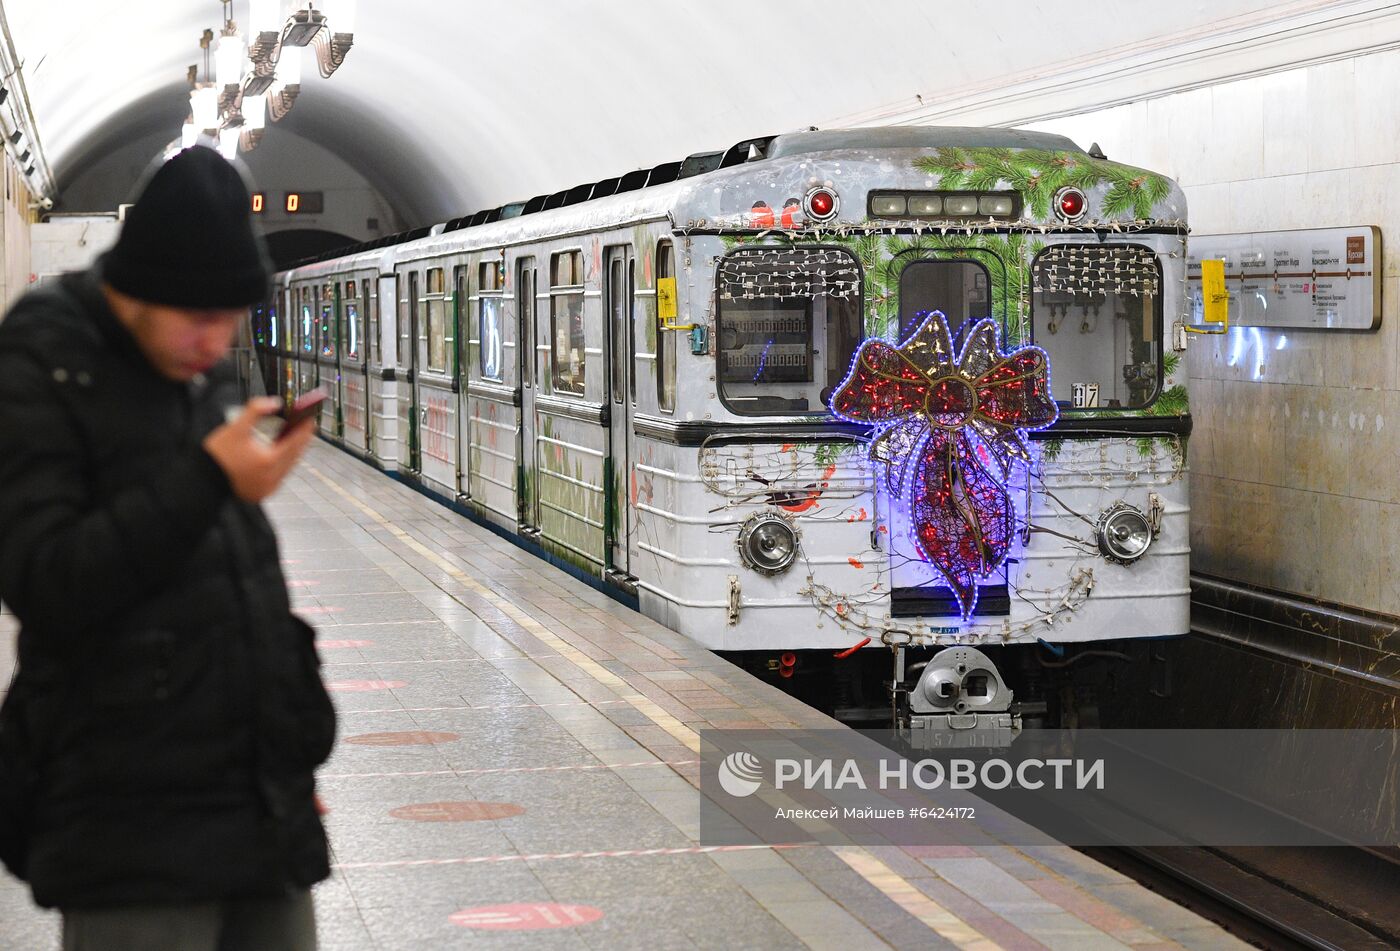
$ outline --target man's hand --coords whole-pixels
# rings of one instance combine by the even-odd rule
[[[203,448],[225,472],[234,493],[246,502],[259,502],[274,491],[299,459],[312,437],[315,424],[313,419],[302,421],[289,435],[270,443],[254,430],[259,420],[276,412],[283,404],[275,396],[251,399],[237,418],[213,430],[203,441]]]

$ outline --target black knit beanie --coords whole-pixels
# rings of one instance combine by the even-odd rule
[[[178,307],[219,309],[249,306],[267,297],[271,268],[262,237],[254,229],[250,209],[250,193],[239,172],[215,150],[198,146],[186,149],[157,169],[128,213],[116,245],[99,260],[102,278],[118,291],[144,301]]]

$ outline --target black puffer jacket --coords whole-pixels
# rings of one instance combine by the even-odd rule
[[[20,619],[19,671],[0,719],[0,779],[23,850],[5,859],[28,879],[39,905],[73,907],[277,894],[328,875],[327,844],[314,801],[313,769],[328,756],[334,737],[334,713],[319,677],[312,630],[291,614],[274,533],[259,508],[234,498],[222,471],[199,445],[238,396],[214,380],[183,386],[157,375],[109,310],[93,274],[83,272],[26,295],[0,325],[0,596]],[[14,816],[25,775],[34,779],[33,811]]]

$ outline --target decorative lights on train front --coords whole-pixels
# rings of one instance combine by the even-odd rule
[[[741,526],[736,543],[742,560],[750,569],[769,576],[780,574],[790,568],[797,558],[799,547],[797,531],[785,516],[772,512],[760,512],[748,517]]]

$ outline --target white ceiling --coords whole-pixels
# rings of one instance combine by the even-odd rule
[[[860,117],[880,117],[999,86],[1077,71],[1188,38],[1207,41],[1215,29],[1298,11],[1349,6],[1317,0],[1281,4],[1275,0],[1119,0],[1108,6],[1044,0],[976,0],[957,5],[929,0],[699,0],[665,3],[654,0],[360,0],[354,48],[337,74],[323,81],[308,60],[300,97],[286,130],[325,144],[407,209],[408,223],[443,218],[731,144],[740,138]],[[2,0],[49,160],[62,189],[99,155],[136,134],[176,136],[184,111],[184,71],[199,59],[198,36],[220,24],[221,6],[213,0]],[[248,0],[235,0],[234,19],[246,20]]]

